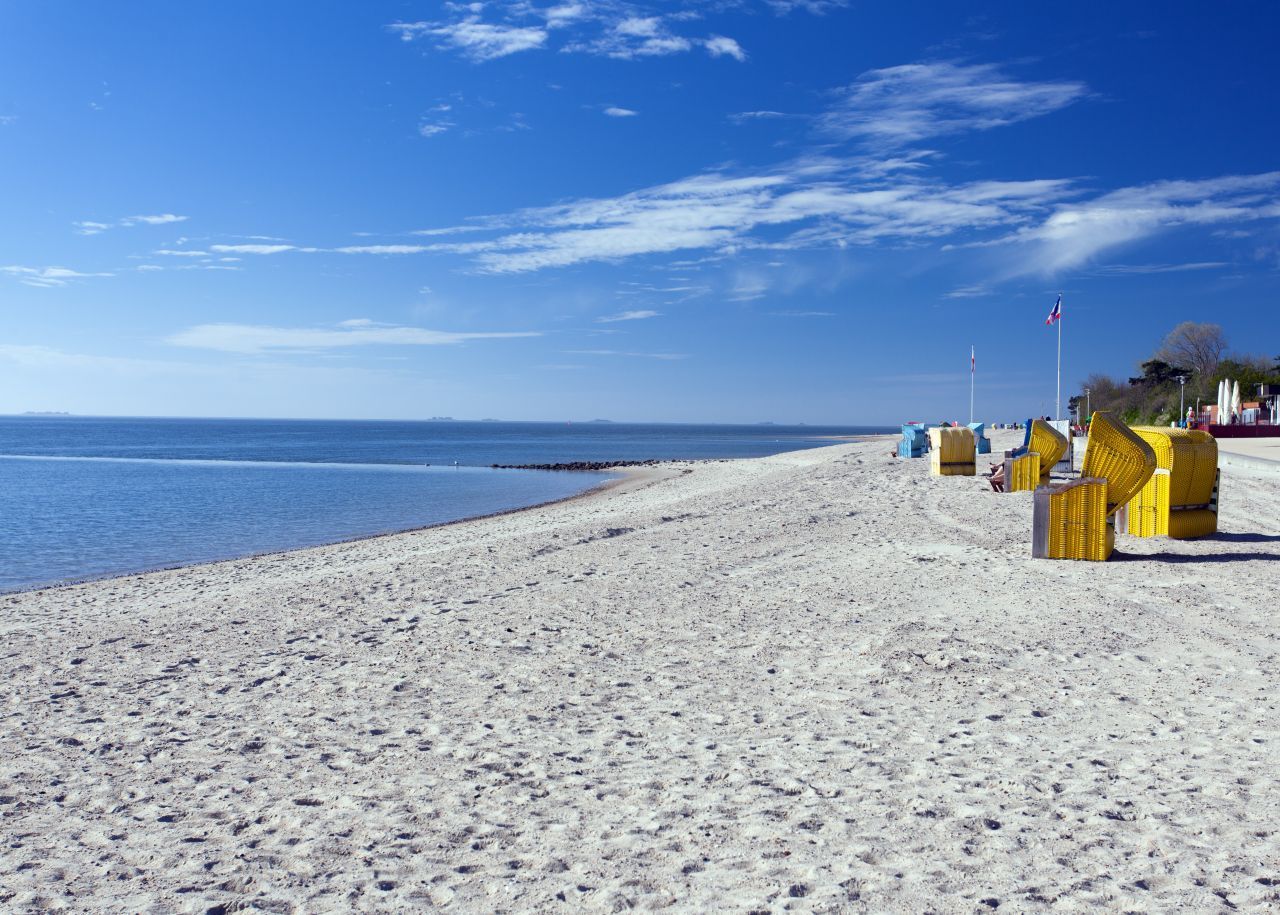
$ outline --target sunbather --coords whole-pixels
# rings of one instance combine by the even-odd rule
[[[992,464],[988,473],[989,480],[992,490],[996,492],[1005,492],[1005,466],[1002,461],[1001,463]]]

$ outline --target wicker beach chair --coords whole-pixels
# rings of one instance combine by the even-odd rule
[[[920,424],[910,423],[902,425],[902,439],[898,442],[898,457],[923,457],[929,447],[929,440],[924,426]]]
[[[1092,419],[1081,479],[1062,484],[1041,486],[1034,492],[1032,551],[1034,558],[1106,560],[1114,548],[1115,516],[1150,480],[1156,467],[1156,458],[1151,446],[1128,427],[1104,412],[1095,412]]]
[[[1028,420],[1023,446],[1005,454],[1005,471],[1006,491],[1011,492],[1035,490],[1036,486],[1049,483],[1051,469],[1061,460],[1068,446],[1066,438],[1044,420]]]
[[[1217,529],[1218,453],[1216,440],[1206,431],[1156,427],[1136,427],[1133,431],[1152,447],[1156,460],[1156,468],[1151,478],[1125,507],[1118,520],[1118,527],[1131,535],[1141,537],[1166,536],[1177,539],[1195,538],[1215,533]]]
[[[971,428],[943,427],[929,429],[930,445],[930,465],[932,475],[959,475],[974,476],[976,472],[974,437]]]
[[[973,432],[975,440],[976,454],[987,454],[991,453],[991,440],[985,437],[985,423],[969,423],[968,426]]]

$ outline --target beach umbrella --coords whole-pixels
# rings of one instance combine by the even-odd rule
[[[1237,414],[1241,414],[1241,398],[1239,384],[1238,380],[1233,382],[1231,400],[1231,412]]]
[[[1217,415],[1216,420],[1219,424],[1223,422],[1226,400],[1226,379],[1219,381],[1217,399]]]

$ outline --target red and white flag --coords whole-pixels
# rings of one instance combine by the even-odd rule
[[[1059,294],[1051,311],[1045,321],[1046,325],[1050,326],[1061,319],[1062,315],[1061,313],[1062,295]]]
[[[974,346],[971,346],[971,374],[976,372],[976,362],[974,350]]]

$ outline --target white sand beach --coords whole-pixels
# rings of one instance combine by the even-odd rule
[[[0,909],[133,912],[546,911],[665,909],[680,911],[1255,911],[1280,908],[1280,472],[1226,466],[1219,537],[1193,542],[1123,538],[1106,565],[1030,559],[1031,495],[994,495],[981,478],[930,478],[926,461],[892,459],[887,438],[747,460],[668,465],[600,494],[523,512],[371,540],[0,597]]]

